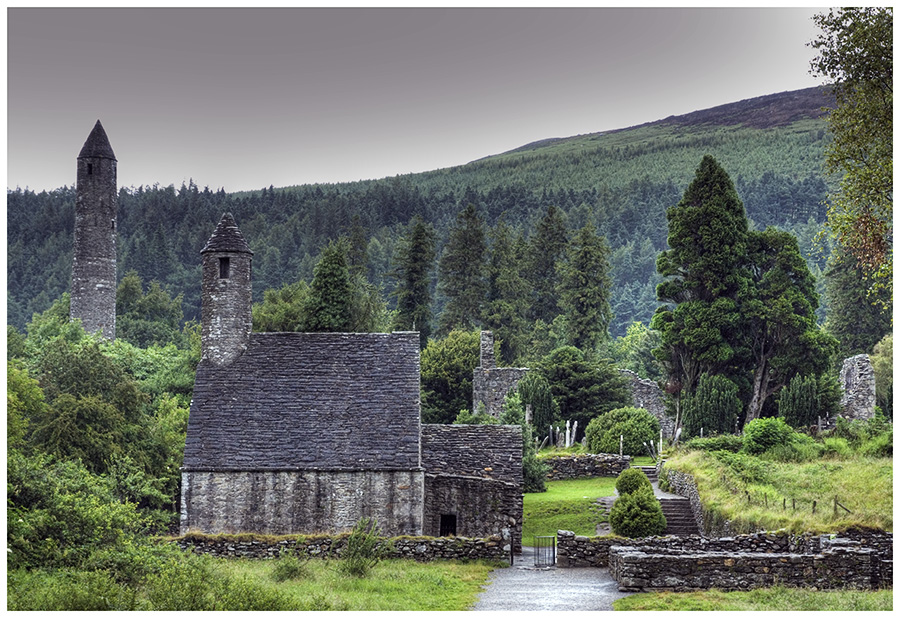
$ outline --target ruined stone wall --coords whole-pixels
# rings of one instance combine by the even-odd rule
[[[281,534],[348,531],[360,518],[375,517],[385,535],[422,535],[424,492],[424,473],[420,470],[370,470],[348,471],[304,470],[300,471],[184,471],[182,475],[181,532],[195,531],[210,534],[251,532],[266,534]]]
[[[494,352],[494,339],[491,331],[481,331],[480,342],[480,364],[475,369],[473,375],[473,411],[478,412],[480,405],[484,405],[484,412],[495,418],[499,418],[502,412],[504,402],[507,395],[516,389],[518,383],[528,372],[528,368],[521,368],[497,367]]]
[[[875,400],[875,380],[873,367],[869,358],[865,353],[844,359],[839,379],[843,392],[840,404],[842,410],[841,415],[849,419],[868,419],[874,417]]]
[[[525,368],[493,368],[487,369],[480,367],[476,367],[473,376],[473,410],[477,412],[480,404],[484,405],[484,412],[495,418],[499,418],[502,412],[505,399],[507,395],[515,390],[519,382],[529,371]]]
[[[658,553],[641,548],[614,546],[609,551],[609,568],[621,591],[672,591],[677,592],[717,588],[723,590],[746,590],[777,585],[823,589],[873,589],[882,587],[882,582],[872,578],[874,554],[870,549],[845,550],[835,548],[816,554],[730,552],[725,551],[700,553],[667,551]]]
[[[611,535],[596,537],[579,536],[570,531],[560,530],[557,535],[557,566],[562,567],[580,567],[613,568],[611,553],[615,547],[629,547],[654,556],[656,562],[666,563],[659,556],[691,554],[695,559],[718,553],[729,555],[741,554],[771,556],[797,555],[814,556],[829,552],[834,554],[861,555],[871,551],[871,558],[867,559],[862,575],[870,581],[889,586],[892,581],[892,556],[893,534],[879,531],[849,530],[833,535],[789,534],[782,532],[765,532],[718,538],[707,538],[699,536],[670,536],[630,539]],[[652,566],[656,577],[666,577],[662,566]],[[677,575],[678,567],[675,561],[671,572]],[[642,566],[646,570],[652,567]]]
[[[86,332],[93,333],[100,331],[103,337],[110,340],[115,338],[116,265],[117,178],[116,159],[103,157],[78,158],[71,295],[70,293],[70,315],[72,319],[80,319]]]
[[[541,458],[540,461],[550,468],[546,478],[551,481],[583,478],[606,477],[615,477],[630,466],[631,456],[601,453],[599,454],[565,455]]]
[[[270,540],[228,536],[205,537],[201,535],[186,535],[173,541],[182,549],[189,552],[231,558],[270,559],[277,558],[283,550],[312,558],[339,558],[346,546],[347,534],[337,535],[320,535]],[[504,560],[509,558],[508,544],[498,534],[484,538],[414,537],[388,538],[388,558],[406,558],[424,562],[436,560],[472,560],[477,559]]]
[[[626,369],[619,369],[620,373],[628,379],[633,398],[634,406],[645,409],[658,419],[664,438],[671,439],[674,434],[674,419],[665,413],[664,393],[654,381],[641,378],[634,372]]]

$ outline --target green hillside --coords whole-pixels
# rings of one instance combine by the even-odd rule
[[[230,194],[194,186],[121,188],[119,212],[119,276],[135,269],[146,284],[155,278],[173,295],[183,294],[184,319],[199,319],[199,251],[223,212],[232,211],[254,250],[254,300],[261,300],[263,290],[310,277],[320,249],[332,238],[352,233],[366,240],[366,274],[390,305],[394,280],[389,277],[393,252],[403,227],[416,214],[434,225],[438,234],[438,256],[458,212],[471,202],[488,227],[502,217],[514,232],[528,238],[551,204],[565,212],[569,235],[591,221],[613,248],[613,335],[621,335],[633,319],[647,322],[655,307],[655,258],[666,242],[665,209],[677,203],[704,154],[712,154],[731,175],[752,221],[759,227],[775,225],[793,230],[807,253],[824,215],[823,201],[828,189],[822,170],[822,154],[826,136],[822,108],[828,101],[818,88],[753,99],[616,131],[545,140],[453,168],[356,183],[298,186]],[[44,311],[69,285],[72,244],[74,189],[66,187],[50,192],[8,191],[8,322],[21,329],[35,311]],[[434,314],[439,315],[444,301],[438,296]],[[821,255],[813,268],[816,273],[823,263]]]

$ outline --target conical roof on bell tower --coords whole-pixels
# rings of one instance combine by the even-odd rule
[[[100,121],[101,120],[97,120],[96,124],[85,142],[78,156],[79,159],[84,158],[104,158],[117,160],[109,142],[107,135]]]
[[[247,253],[252,255],[253,253],[236,223],[231,213],[225,213],[221,219],[215,230],[200,253],[217,252]]]

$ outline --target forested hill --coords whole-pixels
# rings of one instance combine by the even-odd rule
[[[552,204],[564,212],[570,236],[590,220],[613,248],[612,335],[620,335],[632,320],[647,322],[655,309],[655,257],[666,244],[666,208],[677,203],[705,153],[713,155],[732,177],[751,219],[759,227],[776,224],[797,234],[805,252],[825,215],[823,203],[828,187],[821,167],[826,136],[822,108],[829,104],[822,90],[810,89],[766,96],[620,130],[543,141],[453,168],[356,183],[286,187],[231,194],[193,185],[121,188],[119,210],[119,277],[133,268],[146,283],[158,279],[173,295],[182,294],[185,319],[199,319],[199,252],[224,211],[232,212],[254,251],[254,300],[261,300],[263,290],[310,277],[320,249],[333,237],[351,235],[367,249],[367,275],[389,301],[394,282],[389,276],[394,248],[406,224],[416,213],[436,227],[439,253],[458,212],[471,202],[489,227],[500,218],[527,239]],[[50,192],[8,191],[8,322],[21,329],[34,312],[44,311],[70,284],[75,188],[66,187]]]

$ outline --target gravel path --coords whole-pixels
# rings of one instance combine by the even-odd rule
[[[629,594],[618,591],[618,585],[606,569],[590,568],[567,568],[559,569],[555,567],[534,568],[533,548],[523,547],[523,553],[516,557],[515,566],[497,569],[491,573],[485,590],[471,609],[489,611],[565,611],[612,610],[612,602]]]

